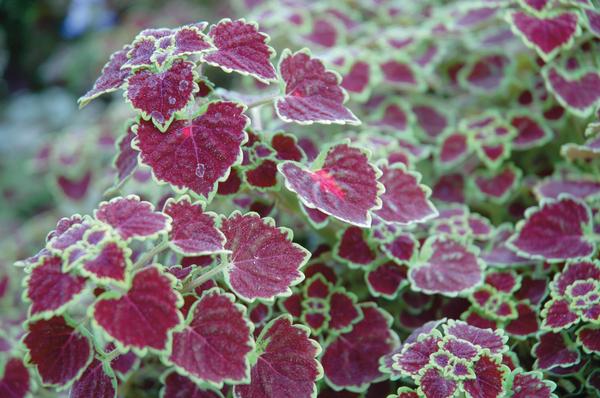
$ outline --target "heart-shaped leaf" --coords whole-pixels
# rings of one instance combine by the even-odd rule
[[[180,314],[177,309],[183,303],[180,295],[172,288],[175,283],[174,278],[169,275],[162,274],[156,266],[150,266],[139,271],[134,275],[131,288],[123,295],[113,292],[107,292],[102,294],[91,309],[91,316],[93,320],[93,325],[101,330],[119,347],[125,351],[130,348],[140,356],[144,356],[149,350],[160,353],[170,350],[171,344],[171,335],[174,328],[181,324]]]
[[[242,19],[234,21],[227,19],[223,19],[218,24],[211,27],[209,34],[217,49],[203,56],[203,61],[219,67],[227,72],[233,71],[251,76],[263,82],[268,83],[277,79],[275,70],[269,59],[274,55],[274,51],[268,44],[269,38],[266,34],[259,32],[257,24],[249,23]]]
[[[408,275],[408,269],[406,265],[400,265],[390,261],[388,261],[375,267],[366,274],[365,277],[369,290],[374,297],[381,296],[388,299],[394,299],[402,288],[408,284],[407,273]]]
[[[62,267],[63,262],[61,258],[56,256],[47,256],[41,258],[38,264],[33,266],[31,273],[26,279],[26,291],[23,298],[31,302],[30,313],[30,317],[34,319],[41,318],[47,319],[56,314],[62,313],[70,303],[74,301],[84,290],[86,281],[85,278],[63,272]]]
[[[325,151],[314,161],[311,170],[299,163],[287,161],[279,164],[278,168],[284,177],[286,187],[297,194],[302,202],[308,207],[314,208],[341,220],[360,227],[369,227],[371,223],[370,211],[375,210],[381,207],[381,201],[379,197],[384,188],[377,180],[380,175],[380,171],[370,163],[367,155],[359,149],[344,143],[336,145]]]
[[[436,217],[438,213],[435,207],[428,199],[432,191],[426,186],[419,184],[421,178],[420,174],[413,172],[409,172],[404,165],[399,163],[390,166],[386,165],[381,166],[382,174],[379,181],[385,186],[385,192],[380,196],[382,203],[382,208],[373,212],[385,222],[403,225],[410,225],[416,223],[421,223]]]
[[[568,195],[562,195],[556,200],[543,201],[541,206],[528,209],[526,213],[526,219],[519,222],[516,233],[508,240],[508,246],[520,255],[526,257],[554,262],[587,257],[592,255],[595,251],[595,246],[591,237],[587,236],[592,231],[590,210],[583,202]]]
[[[591,70],[581,69],[574,73],[563,71],[550,65],[543,69],[543,75],[546,81],[548,87],[555,95],[558,102],[571,112],[580,117],[587,117],[591,115],[600,104],[600,73],[596,70]]]
[[[27,325],[28,332],[24,337],[23,342],[28,350],[26,361],[35,367],[44,385],[54,387],[66,387],[81,376],[93,358],[93,348],[90,339],[76,330],[72,322],[67,320],[60,315],[46,320],[36,321]]]
[[[82,274],[91,277],[96,283],[113,283],[117,285],[128,285],[130,278],[129,273],[132,265],[131,258],[132,252],[126,245],[119,241],[108,240],[102,243],[98,249],[92,249],[93,254],[86,256],[81,262],[80,270]]]
[[[431,236],[423,245],[418,260],[411,264],[408,276],[413,289],[430,294],[438,293],[448,296],[454,296],[461,293],[465,293],[482,283],[484,265],[478,256],[480,251],[474,246],[466,246],[450,238]]]
[[[188,196],[183,196],[177,200],[169,199],[164,206],[164,213],[172,218],[172,229],[170,233],[170,246],[175,250],[186,256],[197,256],[224,252],[225,237],[218,229],[216,225],[216,214],[209,212],[204,212],[204,206],[200,203],[192,203]]]
[[[234,386],[234,396],[238,398],[277,398],[286,396],[301,398],[308,398],[315,397],[317,392],[316,381],[322,377],[323,371],[319,361],[315,360],[321,351],[319,344],[308,338],[309,332],[304,326],[293,325],[289,316],[284,315],[275,319],[265,326],[257,340],[255,353],[256,361],[252,366],[250,384]]]
[[[196,78],[193,63],[180,60],[176,60],[169,69],[158,73],[154,73],[147,69],[137,71],[127,79],[127,86],[126,97],[133,107],[141,112],[144,119],[151,119],[160,131],[166,131],[175,116],[176,112],[183,110],[194,98],[194,93],[200,90],[195,82]]]
[[[360,307],[364,315],[363,319],[353,326],[352,330],[337,337],[328,345],[321,360],[325,373],[325,381],[336,390],[345,389],[352,391],[363,391],[372,383],[379,381],[385,377],[379,370],[379,359],[393,350],[398,344],[398,337],[390,328],[392,321],[391,315],[372,304],[362,304]]]
[[[581,33],[578,23],[578,15],[573,12],[557,12],[549,13],[543,17],[539,17],[528,14],[522,11],[513,11],[506,16],[514,32],[522,38],[528,45],[533,47],[544,60],[548,61],[556,56],[558,52],[571,46],[575,37]]]
[[[199,384],[206,383],[221,388],[224,381],[231,385],[249,381],[249,353],[253,350],[252,327],[245,317],[245,308],[235,303],[232,295],[223,293],[215,288],[204,293],[200,300],[193,304],[189,312],[185,328],[173,334],[173,349],[167,361],[174,365],[178,372],[187,376]]]
[[[209,102],[205,112],[188,121],[180,120],[173,122],[164,134],[147,121],[140,121],[137,131],[137,146],[141,153],[141,161],[152,168],[154,175],[160,180],[171,184],[178,189],[189,189],[204,198],[210,200],[216,191],[218,182],[226,180],[232,166],[240,163],[242,159],[241,145],[247,140],[245,129],[249,122],[248,118],[243,114],[245,108],[241,105],[231,102]]]
[[[162,233],[168,232],[171,228],[171,219],[162,213],[154,211],[154,206],[150,203],[145,201],[141,201],[139,197],[134,195],[130,195],[126,197],[117,197],[108,202],[102,202],[94,214],[95,218],[112,227],[123,239],[128,240],[134,238],[140,239],[147,238],[153,238]]]
[[[269,218],[262,218],[256,213],[243,214],[235,212],[227,218],[223,218],[221,222],[221,229],[227,240],[225,249],[231,251],[228,262],[226,274],[226,282],[238,296],[248,301],[256,299],[271,300],[275,297],[281,295],[286,296],[291,294],[290,287],[300,283],[305,277],[299,270],[306,262],[311,253],[299,245],[292,242],[293,236],[291,230],[283,228],[277,228],[274,221]]]
[[[326,69],[321,60],[314,58],[305,49],[294,53],[286,49],[281,55],[279,66],[279,72],[285,84],[284,96],[276,100],[275,107],[278,115],[283,121],[304,124],[320,123],[327,124],[333,123],[357,125],[361,123],[352,112],[343,105],[347,99],[347,94],[340,86],[340,76]]]
[[[210,389],[202,388],[185,376],[180,375],[175,372],[170,372],[165,374],[161,378],[164,386],[160,394],[160,398],[223,398],[223,396],[220,392]]]
[[[376,258],[376,254],[369,242],[368,230],[362,229],[354,226],[350,226],[341,232],[339,238],[334,248],[334,254],[336,258],[342,262],[347,264],[351,267],[356,268],[364,267],[372,263]]]

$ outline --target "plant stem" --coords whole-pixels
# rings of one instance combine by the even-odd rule
[[[120,355],[121,355],[120,351],[116,348],[115,348],[104,356],[104,360],[108,362],[110,362],[116,358]]]
[[[168,248],[168,240],[165,239],[160,243],[149,251],[143,255],[134,263],[132,268],[135,269],[139,268],[143,266],[158,254]]]
[[[224,271],[228,264],[228,261],[222,261],[221,263],[209,269],[203,273],[197,278],[193,280],[185,287],[184,291],[193,291],[196,287],[200,286],[217,275]]]
[[[279,96],[278,93],[277,94],[264,98],[259,99],[251,103],[247,104],[247,108],[249,109],[271,103]]]

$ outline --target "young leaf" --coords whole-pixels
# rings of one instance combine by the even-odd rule
[[[503,382],[507,368],[502,365],[487,355],[482,355],[475,363],[473,366],[473,370],[475,374],[475,378],[471,380],[467,380],[463,381],[463,387],[465,391],[473,397],[501,397],[504,395]]]
[[[126,245],[117,240],[110,240],[102,243],[98,249],[94,249],[93,254],[85,257],[81,262],[80,270],[82,274],[91,277],[96,283],[114,283],[117,285],[127,285],[130,279],[129,272],[132,265],[131,258],[132,252]]]
[[[279,164],[278,168],[284,177],[286,187],[297,194],[301,200],[307,207],[314,208],[341,220],[360,227],[369,227],[371,223],[370,211],[381,207],[381,200],[379,196],[384,188],[377,180],[381,172],[369,162],[368,157],[364,152],[357,148],[344,143],[333,146],[329,150],[322,152],[314,162],[311,170],[296,162],[286,161]]]
[[[209,103],[205,112],[188,121],[180,120],[173,122],[163,134],[150,123],[145,121],[140,121],[137,132],[137,146],[141,153],[141,161],[152,168],[154,175],[160,180],[171,184],[180,190],[189,189],[204,198],[211,199],[217,188],[218,182],[226,180],[232,166],[240,163],[242,159],[241,145],[247,140],[245,129],[249,122],[248,118],[243,114],[245,108],[241,105],[231,102],[218,101]]]
[[[376,258],[376,254],[369,244],[369,240],[368,231],[354,226],[349,226],[342,232],[340,237],[334,248],[334,255],[342,262],[346,263],[351,267],[363,267],[372,263]]]
[[[392,300],[396,297],[400,290],[408,284],[408,269],[406,265],[399,265],[391,261],[379,265],[365,274],[365,277],[369,290],[374,297],[383,296],[384,298]]]
[[[595,70],[590,70],[582,69],[574,73],[562,71],[552,65],[548,65],[542,72],[549,90],[554,93],[559,103],[574,114],[580,117],[588,117],[600,104],[600,74]]]
[[[162,132],[166,131],[174,118],[176,113],[184,109],[194,98],[194,93],[198,91],[198,86],[195,82],[194,63],[176,60],[169,69],[162,72],[154,73],[147,69],[141,70],[136,72],[128,78],[127,83],[126,97],[133,107],[141,112],[144,119],[151,119],[157,128]]]
[[[134,195],[130,195],[126,197],[117,197],[108,202],[102,202],[94,214],[95,218],[104,223],[112,227],[123,239],[128,240],[135,238],[139,239],[148,238],[152,238],[162,233],[168,232],[171,228],[171,219],[162,213],[154,211],[154,206],[150,203],[145,201],[141,201],[139,197]]]
[[[328,124],[332,123],[357,125],[361,123],[352,112],[343,105],[347,99],[347,94],[340,86],[340,77],[335,73],[326,69],[321,60],[312,57],[306,49],[294,53],[286,49],[281,55],[279,66],[279,72],[285,84],[284,96],[276,100],[275,107],[278,115],[284,122],[295,122],[301,124],[323,123]]]
[[[242,19],[234,21],[227,19],[223,19],[218,24],[211,27],[209,34],[217,49],[203,56],[203,61],[221,68],[227,72],[233,71],[254,77],[262,82],[267,83],[277,80],[275,70],[269,59],[274,55],[274,50],[268,45],[269,37],[259,31],[257,24],[249,23]]]
[[[180,295],[173,290],[174,278],[164,274],[154,265],[140,270],[134,275],[131,288],[124,294],[120,296],[114,292],[107,292],[101,295],[91,309],[91,314],[94,326],[99,328],[121,349],[131,349],[140,356],[144,356],[148,350],[161,353],[171,349],[171,336],[173,329],[181,323],[180,315],[177,309],[183,302]]]
[[[594,242],[587,235],[592,231],[590,209],[582,202],[567,195],[562,195],[556,200],[543,201],[540,207],[527,209],[526,219],[519,222],[516,233],[509,239],[508,246],[520,255],[529,257],[533,259],[539,259],[554,262],[587,257],[592,255],[595,250]]]
[[[532,355],[537,358],[534,364],[534,368],[538,368],[546,370],[559,366],[563,367],[573,365],[579,363],[580,359],[580,354],[577,350],[573,350],[568,339],[564,334],[550,332],[540,335],[538,338],[538,343],[535,344],[532,349]]]
[[[76,330],[72,323],[61,316],[57,316],[46,320],[40,320],[27,324],[27,331],[23,341],[28,350],[25,361],[35,367],[41,379],[44,386],[66,388],[83,373],[93,358],[93,348],[90,339]]]
[[[265,326],[256,342],[255,362],[252,367],[250,384],[234,386],[234,397],[239,398],[277,398],[286,396],[301,398],[310,398],[315,397],[317,392],[316,381],[322,377],[323,371],[319,361],[315,360],[321,351],[319,344],[308,338],[309,332],[304,326],[293,325],[289,316],[284,315],[275,319]]]
[[[62,258],[55,256],[42,257],[38,264],[33,266],[31,273],[25,280],[26,290],[23,298],[31,303],[29,314],[30,318],[35,319],[41,318],[48,319],[54,315],[62,313],[70,303],[74,301],[84,290],[86,282],[85,278],[62,272]]]
[[[556,398],[556,395],[551,392],[556,388],[556,384],[549,380],[544,380],[541,372],[537,371],[525,372],[520,368],[518,368],[507,378],[505,390],[509,393],[508,397],[513,398],[527,398],[531,397],[542,398]]]
[[[173,346],[172,351],[167,361],[175,366],[176,370],[181,374],[190,378],[199,384],[206,383],[221,388],[224,382],[231,384],[249,382],[249,353],[254,349],[254,342],[252,338],[252,327],[245,317],[245,308],[235,303],[232,294],[221,293],[218,289],[210,289],[192,307],[189,312],[185,328],[173,334]]]
[[[413,172],[409,172],[403,164],[395,164],[391,166],[383,165],[381,169],[383,173],[380,178],[380,182],[385,186],[385,192],[380,196],[382,203],[382,208],[373,212],[385,222],[403,225],[410,225],[416,223],[421,223],[436,217],[438,214],[437,210],[428,198],[432,191],[427,187],[419,183],[421,178],[420,174]]]
[[[577,331],[577,339],[578,343],[582,346],[585,352],[596,355],[600,354],[600,327],[591,325],[589,326],[585,326],[581,328]]]
[[[177,200],[169,199],[164,206],[164,213],[172,218],[172,229],[170,233],[170,245],[173,249],[186,256],[197,256],[224,252],[225,237],[216,226],[216,214],[209,212],[204,212],[204,206],[200,203],[192,203],[188,196],[183,196]]]
[[[430,294],[436,293],[451,296],[467,292],[482,283],[484,263],[478,258],[479,250],[472,246],[467,247],[455,240],[448,238],[432,236],[423,244],[418,260],[411,264],[408,277],[414,289]]]
[[[392,321],[391,316],[371,303],[360,306],[364,316],[362,320],[355,324],[350,332],[344,333],[332,340],[326,349],[321,360],[325,373],[325,380],[334,390],[347,389],[354,392],[363,391],[372,383],[381,380],[386,377],[379,371],[379,359],[393,350],[398,344],[398,337],[390,328]]]
[[[537,184],[535,186],[533,190],[539,200],[548,199],[557,199],[561,193],[567,193],[576,198],[588,201],[592,201],[596,198],[600,197],[600,181],[592,176],[588,177],[562,177],[558,176],[545,179]]]
[[[248,301],[256,299],[271,300],[276,296],[292,294],[290,288],[303,280],[304,276],[299,270],[308,260],[310,253],[299,245],[292,242],[292,231],[284,228],[277,228],[273,220],[269,218],[261,218],[256,212],[243,215],[236,211],[227,218],[223,218],[221,222],[221,229],[227,240],[225,249],[231,251],[227,265],[226,278],[227,283],[238,296]]]

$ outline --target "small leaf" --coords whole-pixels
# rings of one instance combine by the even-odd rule
[[[86,281],[84,278],[66,273],[62,272],[62,258],[54,256],[42,257],[37,265],[34,265],[30,275],[25,280],[25,284],[27,288],[23,298],[31,302],[29,316],[33,319],[43,318],[48,319],[54,315],[62,313],[70,303],[77,299],[80,294],[84,292]]]
[[[361,123],[352,112],[343,105],[347,99],[347,94],[340,86],[340,76],[326,69],[321,60],[312,57],[306,49],[293,53],[286,49],[281,55],[279,66],[279,72],[285,84],[285,93],[283,97],[277,99],[275,106],[278,115],[284,122],[295,122],[301,124],[309,124],[316,123],[329,124],[333,123],[357,125]]]
[[[87,105],[90,101],[103,94],[111,92],[123,87],[127,78],[130,74],[130,70],[125,68],[120,68],[128,61],[127,54],[131,50],[131,45],[127,45],[120,50],[112,54],[109,60],[104,66],[100,76],[94,84],[93,88],[84,95],[78,101],[80,107]]]
[[[503,383],[507,368],[500,364],[496,359],[484,354],[477,361],[473,366],[473,370],[475,374],[475,379],[463,381],[463,387],[465,391],[473,397],[502,397],[504,392]]]
[[[194,98],[194,93],[198,91],[198,87],[195,82],[194,64],[186,61],[176,60],[169,69],[158,73],[145,69],[136,72],[128,78],[127,83],[126,97],[133,107],[141,112],[144,119],[151,119],[160,131],[166,131],[174,118],[176,113],[184,109]]]
[[[276,80],[276,72],[269,59],[274,55],[274,50],[267,44],[269,40],[268,36],[259,32],[257,24],[249,23],[242,19],[234,21],[227,19],[223,19],[218,24],[211,27],[209,34],[217,49],[203,56],[203,61],[221,68],[227,72],[233,71],[254,77],[262,82],[267,83]]]
[[[316,381],[322,378],[323,370],[316,358],[321,351],[320,345],[314,341],[308,338],[309,332],[304,326],[293,325],[289,316],[284,315],[275,319],[265,326],[257,340],[256,347],[256,361],[252,367],[250,384],[234,386],[234,396],[238,398],[277,398],[287,396],[299,398],[308,398],[315,397],[317,393]]]
[[[546,370],[559,366],[563,367],[573,365],[579,363],[580,359],[580,353],[576,350],[572,350],[568,339],[564,334],[551,332],[540,335],[538,338],[538,343],[535,344],[532,349],[532,355],[537,358],[534,364],[534,367]]]
[[[208,104],[205,112],[188,121],[180,120],[173,122],[163,134],[150,123],[145,121],[140,121],[137,133],[137,146],[141,153],[141,161],[150,166],[158,179],[169,183],[180,190],[188,189],[209,200],[214,195],[219,181],[224,181],[228,178],[231,167],[241,162],[242,158],[241,146],[247,139],[245,129],[249,122],[248,118],[243,114],[245,108],[241,105],[231,102],[216,101]]]
[[[202,30],[196,25],[189,25],[180,27],[174,34],[174,44],[173,55],[176,56],[198,54],[203,53],[214,48],[207,36],[203,35]]]
[[[472,326],[464,322],[460,321],[449,320],[443,327],[446,335],[449,335],[466,341],[482,349],[488,349],[493,354],[503,353],[509,349],[506,345],[507,337],[503,335],[502,330],[497,330],[483,329]]]
[[[585,352],[596,355],[600,354],[600,328],[597,326],[590,325],[580,328],[577,332],[577,339],[578,343],[582,346]]]
[[[225,237],[218,229],[216,225],[216,214],[209,212],[204,212],[204,206],[200,203],[192,203],[188,196],[183,196],[177,200],[169,199],[164,206],[164,213],[172,218],[172,229],[170,233],[170,245],[173,249],[186,256],[197,256],[224,252]]]
[[[396,297],[400,290],[408,284],[408,269],[406,265],[399,265],[393,262],[389,261],[379,265],[368,272],[365,276],[369,290],[374,297],[383,296],[384,298],[392,300]]]
[[[449,296],[454,296],[461,293],[465,293],[482,283],[484,265],[478,257],[479,251],[473,246],[467,247],[452,239],[432,236],[423,245],[418,260],[411,264],[408,276],[413,288],[428,294],[438,293]]]
[[[526,219],[519,222],[516,233],[509,239],[508,246],[520,255],[532,258],[554,262],[587,257],[592,255],[596,251],[592,239],[586,235],[592,231],[590,209],[583,202],[569,196],[562,195],[556,200],[543,201],[541,206],[528,209],[526,213]]]
[[[256,299],[271,300],[275,297],[281,295],[286,296],[291,294],[290,287],[299,283],[305,278],[299,270],[306,262],[310,256],[309,252],[299,245],[292,242],[292,231],[284,228],[277,228],[273,220],[269,218],[261,218],[255,213],[242,214],[235,211],[229,218],[222,218],[221,229],[227,240],[225,248],[231,251],[226,273],[226,281],[238,296],[248,301]]]
[[[114,373],[109,364],[94,358],[78,380],[73,384],[68,398],[117,398],[117,382]]]
[[[510,395],[507,397],[514,398],[528,398],[532,397],[541,398],[556,398],[556,395],[551,392],[556,388],[556,384],[552,381],[543,379],[542,373],[538,371],[525,372],[520,367],[519,369],[514,370],[510,376],[506,381],[506,390]]]
[[[124,294],[120,296],[113,292],[107,292],[101,295],[91,309],[91,314],[94,326],[100,328],[115,344],[119,348],[124,350],[130,348],[140,356],[144,356],[148,350],[161,353],[169,350],[171,345],[171,334],[174,328],[181,323],[180,315],[177,308],[183,304],[180,295],[173,290],[174,283],[173,278],[161,273],[157,267],[151,266],[140,270],[134,275],[131,288]]]
[[[554,331],[559,331],[568,328],[579,321],[579,316],[570,309],[568,301],[563,299],[553,300],[547,301],[541,313],[543,320],[542,326],[547,329],[550,329]]]
[[[549,90],[553,92],[558,102],[571,112],[576,115],[583,118],[590,116],[600,104],[600,74],[595,70],[590,70],[582,69],[574,73],[562,71],[555,67],[550,65],[542,70],[542,72]]]
[[[371,264],[376,258],[376,252],[370,247],[369,242],[368,230],[364,230],[354,226],[350,226],[341,232],[341,233],[338,241],[334,247],[334,254],[336,258],[354,268],[359,268]]]
[[[139,239],[146,238],[152,238],[162,233],[168,232],[171,228],[171,218],[159,212],[154,211],[154,207],[150,202],[142,201],[136,195],[130,195],[126,197],[117,197],[108,202],[101,202],[94,214],[95,218],[112,227],[123,239],[128,240],[135,238]]]
[[[80,270],[82,274],[91,277],[96,283],[114,283],[117,285],[128,285],[130,278],[129,272],[132,266],[131,258],[132,252],[126,245],[117,240],[114,241],[110,240],[102,243],[99,247],[92,250],[93,254],[86,256],[81,262]]]
[[[315,161],[311,171],[299,163],[287,161],[279,164],[278,168],[285,178],[285,184],[288,189],[296,193],[307,207],[314,208],[341,220],[360,227],[369,227],[371,223],[370,211],[381,207],[381,201],[379,197],[384,188],[377,180],[380,174],[379,170],[369,163],[368,156],[359,149],[344,143],[336,145],[321,153]]]
[[[61,388],[69,386],[73,381],[79,378],[93,359],[93,349],[90,340],[75,329],[71,322],[60,316],[56,316],[50,319],[37,321],[27,324],[28,331],[23,340],[28,352],[25,362],[35,366],[44,386]]]
[[[512,192],[516,190],[519,184],[522,174],[521,170],[511,165],[507,165],[501,169],[493,171],[481,172],[475,173],[474,180],[474,184],[481,196],[485,199],[489,199],[497,203],[504,203],[510,196]]]
[[[558,176],[545,179],[535,185],[534,192],[538,200],[549,199],[557,199],[561,193],[567,193],[576,198],[592,202],[595,198],[600,197],[600,181],[592,176],[588,177],[564,177]]]
[[[169,372],[160,377],[164,385],[160,394],[160,398],[223,398],[223,396],[220,392],[210,389],[202,388],[200,387],[187,377],[180,375],[175,372]]]
[[[232,294],[221,293],[218,289],[211,289],[203,294],[199,301],[194,304],[189,312],[185,328],[173,334],[173,348],[168,360],[180,374],[187,376],[199,384],[206,383],[221,388],[224,382],[235,384],[248,382],[250,369],[249,362],[249,354],[253,349],[252,328],[245,316],[245,308],[235,303]]]

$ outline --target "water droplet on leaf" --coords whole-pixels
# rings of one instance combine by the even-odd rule
[[[189,85],[189,82],[185,80],[181,80],[179,84],[179,90],[183,92],[184,91],[186,91]]]
[[[168,100],[169,104],[171,105],[175,105],[176,101],[177,100],[173,97],[169,97]]]
[[[203,177],[205,172],[205,168],[204,164],[198,163],[196,167],[195,173],[197,177],[201,178]]]

